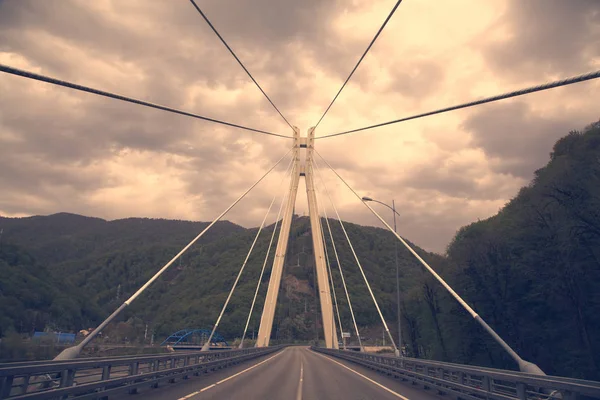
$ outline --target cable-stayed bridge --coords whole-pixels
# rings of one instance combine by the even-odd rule
[[[0,399],[101,398],[119,398],[137,394],[149,399],[233,398],[266,399],[400,398],[409,399],[448,397],[466,399],[499,399],[600,398],[600,383],[568,378],[547,376],[532,360],[524,360],[424,259],[369,204],[373,199],[361,196],[318,151],[319,140],[358,132],[599,78],[600,70],[516,91],[359,128],[317,135],[317,128],[402,2],[398,1],[316,124],[304,134],[286,118],[261,87],[194,0],[189,1],[290,128],[288,134],[257,129],[89,87],[5,65],[0,65],[1,72],[202,120],[290,141],[287,152],[244,192],[122,304],[80,343],[65,350],[52,361],[0,364]],[[129,357],[79,358],[79,353],[109,324],[144,292],[209,230],[275,170],[287,165],[279,193],[274,194],[257,232],[217,318],[201,350],[169,354]],[[422,266],[513,359],[519,372],[415,359],[404,356],[402,337],[394,338],[363,268],[360,255],[355,249],[324,178],[325,173],[332,174],[382,223]],[[287,250],[291,224],[301,178],[305,180],[324,343],[323,347],[271,346],[273,323]],[[276,214],[275,224],[246,320],[239,349],[215,350],[210,347],[267,220],[271,214]],[[373,311],[378,317],[393,349],[393,355],[370,354],[363,345],[352,306],[352,294],[346,283],[337,245],[341,241],[348,245],[372,301]],[[244,346],[253,312],[261,312],[260,326],[254,347]],[[263,310],[254,310],[263,275],[269,271],[270,277]],[[352,321],[352,326],[343,327],[337,296],[344,296]],[[333,220],[341,226],[342,237],[335,237],[324,204],[329,204],[334,212]],[[352,350],[345,347],[342,333],[349,330],[356,335],[358,346]],[[334,282],[332,268],[337,268],[341,282]],[[274,252],[274,262],[269,266],[270,252]]]

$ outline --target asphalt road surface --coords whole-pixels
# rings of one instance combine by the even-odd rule
[[[280,400],[322,399],[333,400],[402,399],[406,400],[429,399],[438,399],[442,398],[430,392],[420,390],[415,387],[349,362],[314,352],[306,347],[287,347],[280,351],[207,375],[195,377],[172,384],[164,384],[157,389],[145,388],[137,395],[120,397],[124,399],[140,398],[151,400],[204,400],[209,399]]]

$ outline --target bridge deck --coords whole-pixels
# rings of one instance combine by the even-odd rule
[[[439,397],[352,363],[316,353],[305,347],[288,347],[279,352],[258,358],[249,362],[204,376],[153,389],[149,388],[140,393],[142,397],[149,400],[190,399],[198,400],[207,399],[242,399],[246,400],[261,399],[342,399],[346,400],[359,399],[441,399]],[[131,399],[131,396],[123,395],[120,399]]]

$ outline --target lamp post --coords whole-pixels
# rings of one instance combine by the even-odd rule
[[[397,242],[395,239],[394,243],[395,247],[395,255],[396,277],[396,286],[397,308],[398,339],[398,346],[401,356],[403,356],[402,349],[401,317],[400,291],[399,284],[399,274],[398,255]],[[392,210],[393,214],[394,230],[397,234],[396,215],[399,215],[395,208],[395,202],[396,201],[392,200],[392,206],[377,200],[375,200],[369,197],[362,197],[362,201],[369,201],[378,203]]]

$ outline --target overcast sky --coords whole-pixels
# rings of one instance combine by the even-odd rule
[[[0,73],[0,216],[21,216],[67,212],[112,219],[134,216],[211,221],[288,150],[290,140],[251,133]],[[596,0],[405,0],[319,127],[316,136],[369,125],[594,70],[600,69],[600,3]],[[465,224],[494,215],[548,160],[553,143],[561,136],[600,119],[600,83],[593,81],[469,109],[329,139],[317,140],[317,149],[359,193],[387,202],[397,201],[400,233],[428,250],[443,252],[456,230]],[[292,133],[187,0],[0,0],[0,63],[228,121],[287,135]],[[393,6],[396,0],[197,0],[200,6],[286,117],[304,133],[315,124]],[[286,162],[226,217],[248,228],[259,224],[274,194],[283,194]],[[344,219],[377,227],[377,221],[330,173],[324,177]],[[297,213],[306,211],[304,185],[300,186]]]

